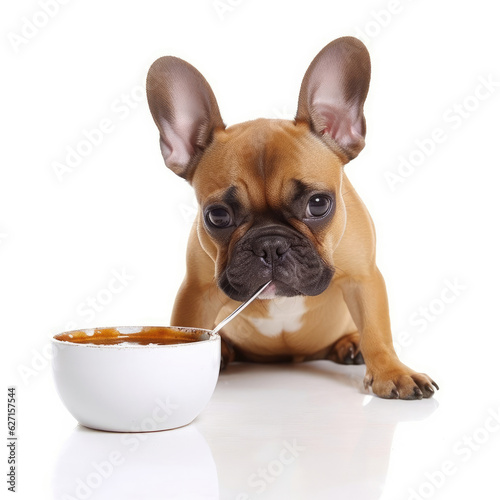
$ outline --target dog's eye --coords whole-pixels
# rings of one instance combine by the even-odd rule
[[[210,223],[214,226],[218,228],[222,228],[226,227],[230,225],[232,220],[231,216],[227,210],[223,208],[214,208],[208,212],[207,217]]]
[[[332,205],[332,201],[329,197],[322,195],[315,195],[310,198],[307,206],[306,213],[306,217],[322,217],[328,213]]]

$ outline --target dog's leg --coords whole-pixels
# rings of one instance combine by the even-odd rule
[[[217,290],[206,289],[203,292],[196,283],[192,283],[186,278],[178,292],[173,311],[171,322],[173,326],[183,326],[210,329],[214,327],[216,322],[216,316],[221,307],[220,301],[213,297],[219,293]],[[235,360],[236,354],[234,349],[231,344],[224,338],[224,334],[221,330],[221,370],[225,369],[227,365]]]
[[[236,354],[235,350],[232,345],[228,340],[224,338],[222,330],[220,333],[221,339],[221,368],[220,366],[221,371],[225,370],[230,362],[234,362],[236,358]]]
[[[415,372],[400,361],[395,352],[392,342],[387,295],[384,280],[376,266],[370,276],[356,277],[347,277],[339,281],[347,305],[360,334],[360,349],[366,364],[365,388],[372,387],[373,392],[377,395],[384,398],[418,399],[431,397],[434,393],[434,387],[438,389],[437,385],[431,378],[424,374]]]
[[[177,294],[172,314],[171,324],[175,326],[184,326],[211,329],[215,326],[217,316],[224,305],[229,299],[219,290],[213,280],[213,263],[201,249],[197,236],[195,224],[191,233],[189,246],[191,250],[188,254],[188,271],[182,284]],[[230,342],[225,339],[223,331],[220,332],[221,340],[221,370],[225,369],[229,363],[235,361],[236,353]],[[188,272],[193,268],[196,272]]]

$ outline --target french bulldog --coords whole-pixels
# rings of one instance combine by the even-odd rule
[[[363,43],[354,37],[344,37],[333,41],[321,50],[307,69],[301,85],[295,120],[259,119],[225,127],[212,89],[198,70],[177,57],[161,57],[152,64],[147,77],[147,93],[150,110],[160,133],[160,148],[166,166],[193,186],[200,207],[188,242],[186,275],[176,297],[171,324],[210,329],[267,282],[272,282],[261,296],[225,327],[221,334],[223,365],[235,360],[258,362],[302,361],[326,359],[345,364],[366,364],[365,388],[382,398],[419,399],[431,397],[439,386],[428,376],[412,370],[399,360],[393,348],[386,287],[375,260],[375,230],[368,211],[346,176],[343,168],[364,148],[366,128],[363,109],[369,86],[371,69],[369,53]]]

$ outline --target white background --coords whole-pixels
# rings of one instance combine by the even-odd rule
[[[218,470],[214,482],[221,498],[237,498],[242,491],[250,498],[361,498],[408,499],[413,489],[423,498],[497,498],[500,431],[481,431],[490,411],[499,411],[498,366],[498,260],[500,85],[498,13],[492,0],[465,2],[311,0],[307,2],[244,0],[201,1],[72,1],[53,9],[50,20],[40,14],[42,1],[12,2],[2,8],[1,78],[0,283],[4,384],[17,386],[19,405],[19,469],[17,498],[63,498],[86,473],[61,466],[71,457],[88,468],[94,450],[107,447],[105,434],[80,429],[59,401],[52,384],[46,345],[51,336],[68,328],[113,325],[168,324],[174,297],[183,275],[186,239],[195,208],[191,188],[165,168],[159,151],[157,130],[150,116],[143,91],[149,64],[162,55],[178,55],[196,66],[211,84],[227,125],[258,117],[293,118],[303,72],[317,52],[333,38],[355,34],[366,42],[372,58],[372,82],[365,109],[368,130],[365,150],[345,170],[374,217],[378,236],[378,261],[388,286],[394,335],[403,361],[437,379],[442,388],[432,402],[392,402],[372,399],[361,392],[362,369],[344,369],[319,363],[316,367],[237,367],[222,377],[210,406],[190,428],[209,461]],[[92,492],[92,498],[140,498],[131,492],[165,473],[153,467],[162,457],[144,446],[126,471]],[[247,484],[252,472],[271,463],[284,440],[300,439],[306,450],[261,493]],[[112,130],[70,171],[57,175],[53,164],[65,163],[69,148],[77,148],[104,119]],[[401,158],[419,163],[391,190],[387,172],[397,173]],[[454,472],[426,489],[425,481],[447,461],[455,464]],[[115,272],[126,276],[122,291],[110,295],[106,290]],[[162,481],[143,498],[174,498]],[[428,145],[435,129],[441,129],[441,144]],[[418,153],[417,141],[426,142],[429,154]],[[471,445],[461,442],[466,435],[475,436]],[[95,297],[98,311],[87,305]],[[432,310],[425,320],[421,307]],[[488,91],[483,81],[495,82]],[[25,27],[32,21],[45,26]]]

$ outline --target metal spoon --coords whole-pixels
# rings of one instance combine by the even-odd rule
[[[247,301],[242,304],[236,309],[228,316],[224,319],[213,329],[211,333],[216,333],[218,332],[237,315],[244,309],[252,302],[271,284],[272,280],[271,280],[265,284],[258,289],[253,296],[248,299]]]

